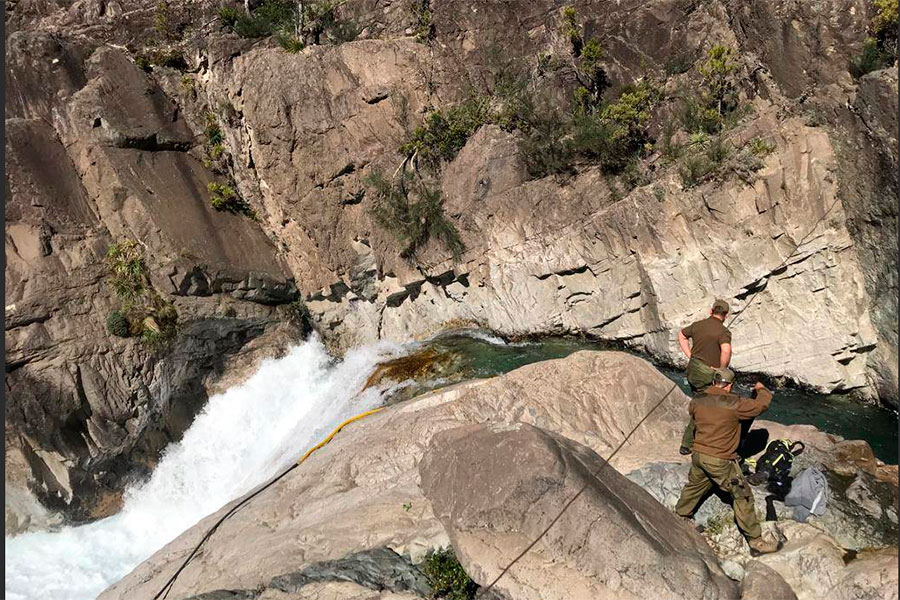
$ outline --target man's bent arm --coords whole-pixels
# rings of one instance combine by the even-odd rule
[[[729,366],[732,353],[731,343],[724,343],[720,345],[720,368],[725,368]]]
[[[678,341],[681,349],[685,356],[690,359],[691,357],[691,350],[690,345],[688,339],[680,329],[678,332]]]
[[[741,397],[737,408],[738,418],[742,420],[756,417],[768,409],[773,396],[771,392],[763,387],[757,387],[757,399]]]

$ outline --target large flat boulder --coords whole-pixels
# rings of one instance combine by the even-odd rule
[[[737,598],[737,587],[726,577],[709,547],[696,530],[680,520],[637,485],[605,465],[605,461],[589,448],[532,426],[521,424],[509,426],[476,425],[450,430],[434,436],[420,465],[421,485],[435,513],[445,527],[463,566],[478,584],[489,585],[515,557],[535,539],[540,541],[497,582],[495,588],[517,599],[626,599]],[[554,519],[569,501],[571,505],[555,523]],[[540,534],[553,523],[545,536]]]

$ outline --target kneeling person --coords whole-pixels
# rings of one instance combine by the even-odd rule
[[[741,431],[740,420],[753,418],[767,410],[773,395],[760,383],[756,383],[757,397],[753,399],[731,394],[734,375],[729,369],[716,369],[712,385],[692,399],[689,410],[696,426],[691,470],[676,507],[676,513],[683,518],[691,518],[701,500],[715,486],[732,496],[736,523],[749,544],[752,555],[773,552],[779,548],[775,541],[765,541],[761,536],[761,528],[755,511],[752,492],[738,464],[736,451],[739,445]]]

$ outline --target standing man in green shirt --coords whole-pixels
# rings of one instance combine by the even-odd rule
[[[695,322],[679,331],[678,338],[681,350],[689,360],[687,367],[687,379],[693,393],[701,391],[713,383],[715,369],[729,367],[732,353],[731,340],[731,332],[725,327],[724,322],[729,312],[729,305],[724,300],[716,299],[712,307],[708,318]],[[682,455],[691,454],[694,438],[695,424],[692,417],[684,432],[680,449]]]

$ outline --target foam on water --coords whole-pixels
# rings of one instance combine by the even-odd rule
[[[494,346],[507,346],[508,344],[505,340],[484,330],[478,329],[466,329],[454,332],[455,335],[467,337],[474,339],[479,340]]]
[[[234,498],[273,476],[346,418],[376,406],[381,399],[378,390],[359,391],[379,360],[399,352],[399,348],[384,344],[350,351],[342,362],[333,362],[317,338],[292,349],[284,358],[265,361],[248,381],[211,398],[180,442],[167,448],[150,479],[126,492],[124,506],[118,514],[93,523],[52,532],[26,533],[6,540],[6,600],[91,600],[177,535]]]

